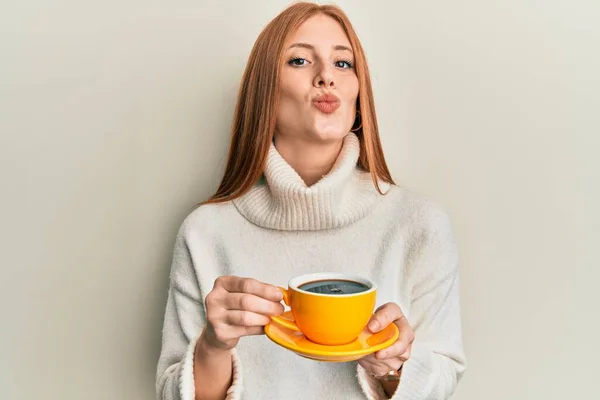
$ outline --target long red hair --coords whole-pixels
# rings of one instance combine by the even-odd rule
[[[394,184],[384,158],[379,134],[369,70],[364,52],[358,37],[345,13],[337,6],[300,2],[292,5],[283,11],[266,26],[257,39],[251,52],[242,80],[234,116],[229,153],[223,178],[215,194],[202,204],[226,202],[244,196],[260,178],[266,165],[268,153],[275,131],[279,94],[279,76],[284,53],[284,45],[289,36],[306,20],[315,14],[324,14],[338,21],[347,35],[354,53],[354,64],[359,83],[359,91],[356,110],[360,112],[360,129],[354,131],[360,140],[360,154],[357,167],[370,172],[375,186],[380,193],[379,181]]]

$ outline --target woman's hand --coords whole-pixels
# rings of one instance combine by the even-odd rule
[[[222,276],[216,279],[213,290],[206,296],[205,303],[207,315],[207,322],[203,336],[206,345],[213,349],[229,350],[235,347],[242,336],[263,334],[265,325],[270,322],[269,316],[281,315],[285,309],[281,303],[283,296],[276,286],[260,282],[254,279],[231,276]]]
[[[391,371],[397,371],[410,357],[412,344],[415,338],[414,332],[400,308],[397,304],[389,302],[385,304],[377,309],[371,319],[368,325],[368,329],[374,333],[379,332],[392,323],[396,324],[399,330],[399,336],[396,342],[389,347],[369,355],[359,360],[359,364],[369,373],[378,376],[384,375]]]

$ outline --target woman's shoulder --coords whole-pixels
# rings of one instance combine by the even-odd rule
[[[187,236],[194,233],[205,233],[213,231],[224,223],[226,223],[232,216],[235,210],[232,202],[228,201],[229,202],[204,204],[197,206],[187,214],[180,226],[179,235]]]
[[[392,185],[389,191],[385,196],[388,197],[387,201],[391,212],[404,223],[408,223],[421,228],[426,231],[436,231],[440,229],[450,229],[450,220],[449,215],[445,207],[437,201],[422,193],[403,186]]]

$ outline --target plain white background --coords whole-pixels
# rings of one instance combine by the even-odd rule
[[[173,241],[178,226],[190,209],[214,191],[223,168],[236,92],[249,51],[261,28],[290,2],[283,0],[240,1],[144,0],[75,1],[13,0],[0,5],[0,310],[0,398],[14,400],[143,400],[154,398],[154,382]],[[385,154],[397,182],[435,198],[450,212],[461,252],[463,326],[469,369],[454,398],[461,400],[538,400],[600,398],[598,386],[600,260],[596,244],[600,231],[600,162],[596,156],[600,145],[600,5],[596,0],[496,1],[346,1],[339,1],[354,23],[369,57]]]

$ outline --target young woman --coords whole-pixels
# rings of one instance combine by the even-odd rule
[[[231,399],[446,399],[453,393],[466,366],[462,347],[458,281],[458,258],[447,215],[435,204],[394,184],[385,162],[381,146],[368,68],[361,45],[346,15],[337,6],[296,3],[281,13],[260,33],[250,56],[240,89],[226,171],[216,194],[187,217],[177,235],[157,375],[157,397],[162,400]],[[367,328],[375,333],[394,323],[401,331],[396,343],[357,362],[327,363],[304,359],[274,344],[262,335],[270,317],[283,313],[282,296],[275,285],[284,285],[291,277],[319,271],[340,272],[369,277],[378,284],[378,307]]]

